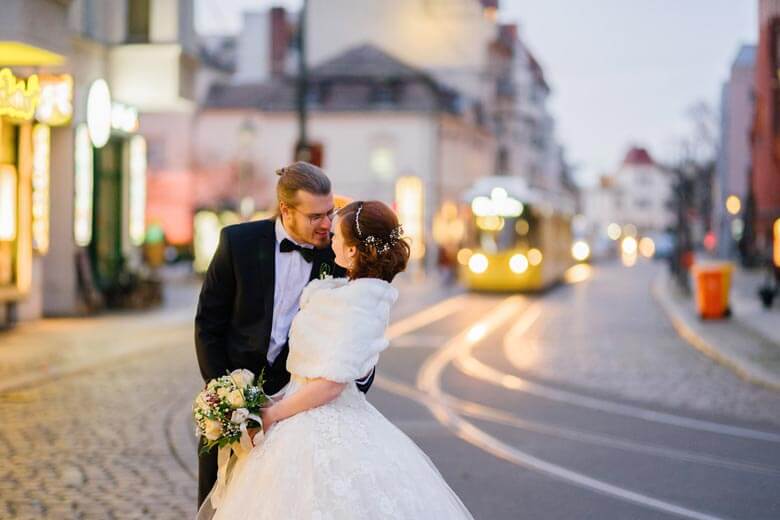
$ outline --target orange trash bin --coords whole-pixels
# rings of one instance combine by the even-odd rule
[[[694,265],[692,271],[695,283],[695,296],[698,315],[705,319],[717,319],[730,315],[729,304],[729,296],[732,266],[728,263],[711,263]]]

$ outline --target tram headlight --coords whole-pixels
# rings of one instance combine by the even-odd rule
[[[590,248],[586,242],[582,240],[577,240],[572,246],[571,252],[574,259],[581,262],[586,260],[590,255]]]
[[[468,263],[469,268],[473,273],[478,274],[484,273],[487,269],[489,264],[487,257],[481,253],[476,253],[469,258]]]
[[[509,263],[510,268],[513,272],[517,274],[521,274],[528,270],[529,262],[525,255],[521,254],[515,254],[510,258]]]

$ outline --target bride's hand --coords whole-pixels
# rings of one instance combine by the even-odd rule
[[[275,414],[275,405],[271,405],[261,410],[261,416],[263,424],[263,431],[266,432],[270,429],[277,420]]]

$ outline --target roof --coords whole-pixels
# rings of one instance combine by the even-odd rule
[[[550,87],[545,78],[543,70],[541,66],[534,56],[526,46],[525,51],[529,59],[530,67],[536,81],[548,92],[550,91]]]
[[[441,110],[456,113],[460,111],[460,96],[456,91],[440,83],[427,73],[405,63],[376,47],[367,44],[351,48],[329,60],[310,69],[307,102],[311,110],[328,111],[368,111],[375,110],[416,111],[436,111]],[[265,111],[291,111],[296,109],[296,77],[284,77],[258,83],[212,85],[205,101],[205,108],[254,108]]]
[[[429,77],[425,72],[403,62],[397,58],[371,44],[363,44],[351,48],[317,66],[311,68],[309,72],[311,77],[324,78],[394,78],[399,79]]]
[[[742,45],[739,50],[736,57],[733,66],[748,66],[750,67],[755,66],[756,60],[756,45]]]
[[[623,161],[622,165],[654,165],[655,163],[647,150],[641,147],[632,147],[627,153]]]

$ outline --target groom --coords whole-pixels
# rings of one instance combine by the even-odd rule
[[[202,376],[206,381],[221,376],[234,369],[245,368],[257,373],[264,369],[265,379],[264,390],[269,395],[277,392],[289,381],[290,375],[286,369],[289,330],[303,289],[310,280],[326,276],[345,276],[344,270],[335,265],[333,252],[330,247],[330,229],[335,211],[330,181],[320,168],[306,162],[297,162],[278,171],[277,193],[279,216],[274,219],[248,222],[223,228],[217,250],[208,269],[200,294],[195,321],[195,339],[198,362]],[[217,455],[215,451],[199,457],[199,506],[203,502],[216,481],[217,469]],[[365,393],[372,384],[374,375],[374,369],[356,384]]]

